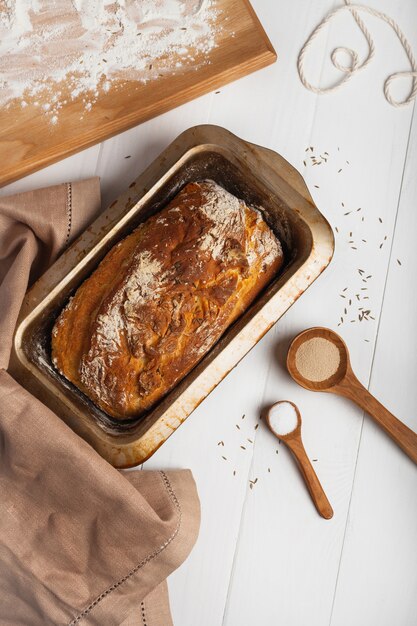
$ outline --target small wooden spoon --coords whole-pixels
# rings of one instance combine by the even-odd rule
[[[296,405],[288,401],[280,401],[275,404],[269,409],[266,417],[267,425],[275,436],[286,444],[293,454],[297,462],[317,510],[323,518],[328,519],[333,518],[333,510],[329,502],[321,484],[306,453],[302,440],[301,433],[301,426],[302,422],[300,413]],[[291,405],[294,409],[297,417],[297,423],[294,429],[289,432],[281,433],[274,429],[272,417],[273,410],[278,406],[285,404]]]
[[[412,460],[417,464],[417,434],[409,428],[386,409],[360,382],[356,377],[351,367],[348,348],[340,336],[332,330],[320,327],[316,327],[307,330],[295,337],[290,346],[287,357],[287,367],[290,374],[296,382],[307,389],[314,391],[322,391],[336,394],[350,399],[368,413]],[[314,338],[321,338],[332,342],[339,350],[340,362],[335,373],[325,380],[317,381],[308,380],[301,375],[296,365],[296,359],[297,351],[303,343]]]

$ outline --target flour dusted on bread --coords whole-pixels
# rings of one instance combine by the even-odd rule
[[[280,243],[257,210],[249,206],[212,181],[187,184],[167,207],[149,219],[109,252],[92,275],[80,287],[71,301],[58,318],[52,333],[52,352],[55,366],[100,408],[117,419],[126,419],[138,416],[149,409],[195,366],[200,359],[216,342],[231,323],[244,311],[281,266],[283,259]]]

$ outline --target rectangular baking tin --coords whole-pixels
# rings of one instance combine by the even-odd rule
[[[308,287],[328,265],[333,255],[334,239],[330,226],[315,206],[301,175],[278,154],[242,140],[220,127],[205,125],[192,128],[182,134],[130,185],[128,190],[101,215],[34,285],[26,295],[15,334],[9,372],[25,387],[60,417],[115,467],[131,467],[147,460]],[[50,356],[50,339],[52,326],[63,305],[109,250],[139,224],[167,204],[187,182],[210,178],[250,204],[263,207],[265,218],[283,243],[285,258],[284,268],[251,306],[224,334],[218,342],[193,370],[144,417],[133,421],[120,423],[105,414],[71,384],[54,370]]]

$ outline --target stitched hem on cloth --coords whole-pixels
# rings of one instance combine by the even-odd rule
[[[143,625],[143,626],[147,626],[145,610],[145,605],[143,601],[141,603],[141,614]]]
[[[67,183],[67,199],[66,203],[67,219],[67,229],[66,236],[64,244],[66,246],[70,238],[72,226],[72,183]]]
[[[182,516],[181,507],[169,480],[165,472],[161,471],[160,473],[165,487],[178,512],[178,520],[177,525],[171,536],[160,546],[146,557],[127,574],[102,593],[85,609],[70,622],[67,626],[73,626],[77,624],[92,611],[99,602],[112,592],[118,588],[146,564],[152,560],[162,552],[173,540],[177,535],[181,526]]]

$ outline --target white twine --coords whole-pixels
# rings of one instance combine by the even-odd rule
[[[312,32],[304,44],[298,56],[297,65],[299,76],[304,87],[317,94],[323,94],[332,92],[340,88],[358,72],[366,67],[371,61],[375,54],[375,45],[370,33],[357,12],[362,11],[379,18],[386,22],[393,29],[406,53],[412,70],[392,73],[384,82],[384,94],[387,101],[394,107],[399,107],[409,104],[417,97],[417,64],[410,44],[396,22],[387,15],[370,7],[358,4],[351,4],[349,0],[345,0],[345,4],[329,13]],[[338,47],[333,50],[330,57],[334,67],[345,74],[340,81],[327,88],[316,87],[307,80],[304,70],[304,60],[308,49],[313,41],[331,19],[341,12],[347,10],[351,13],[367,41],[369,52],[364,61],[360,62],[359,57],[356,51],[347,47]],[[412,79],[412,85],[409,95],[403,100],[396,100],[391,93],[391,85],[398,78],[407,77]],[[340,59],[340,53],[348,55],[350,61],[344,65]]]

